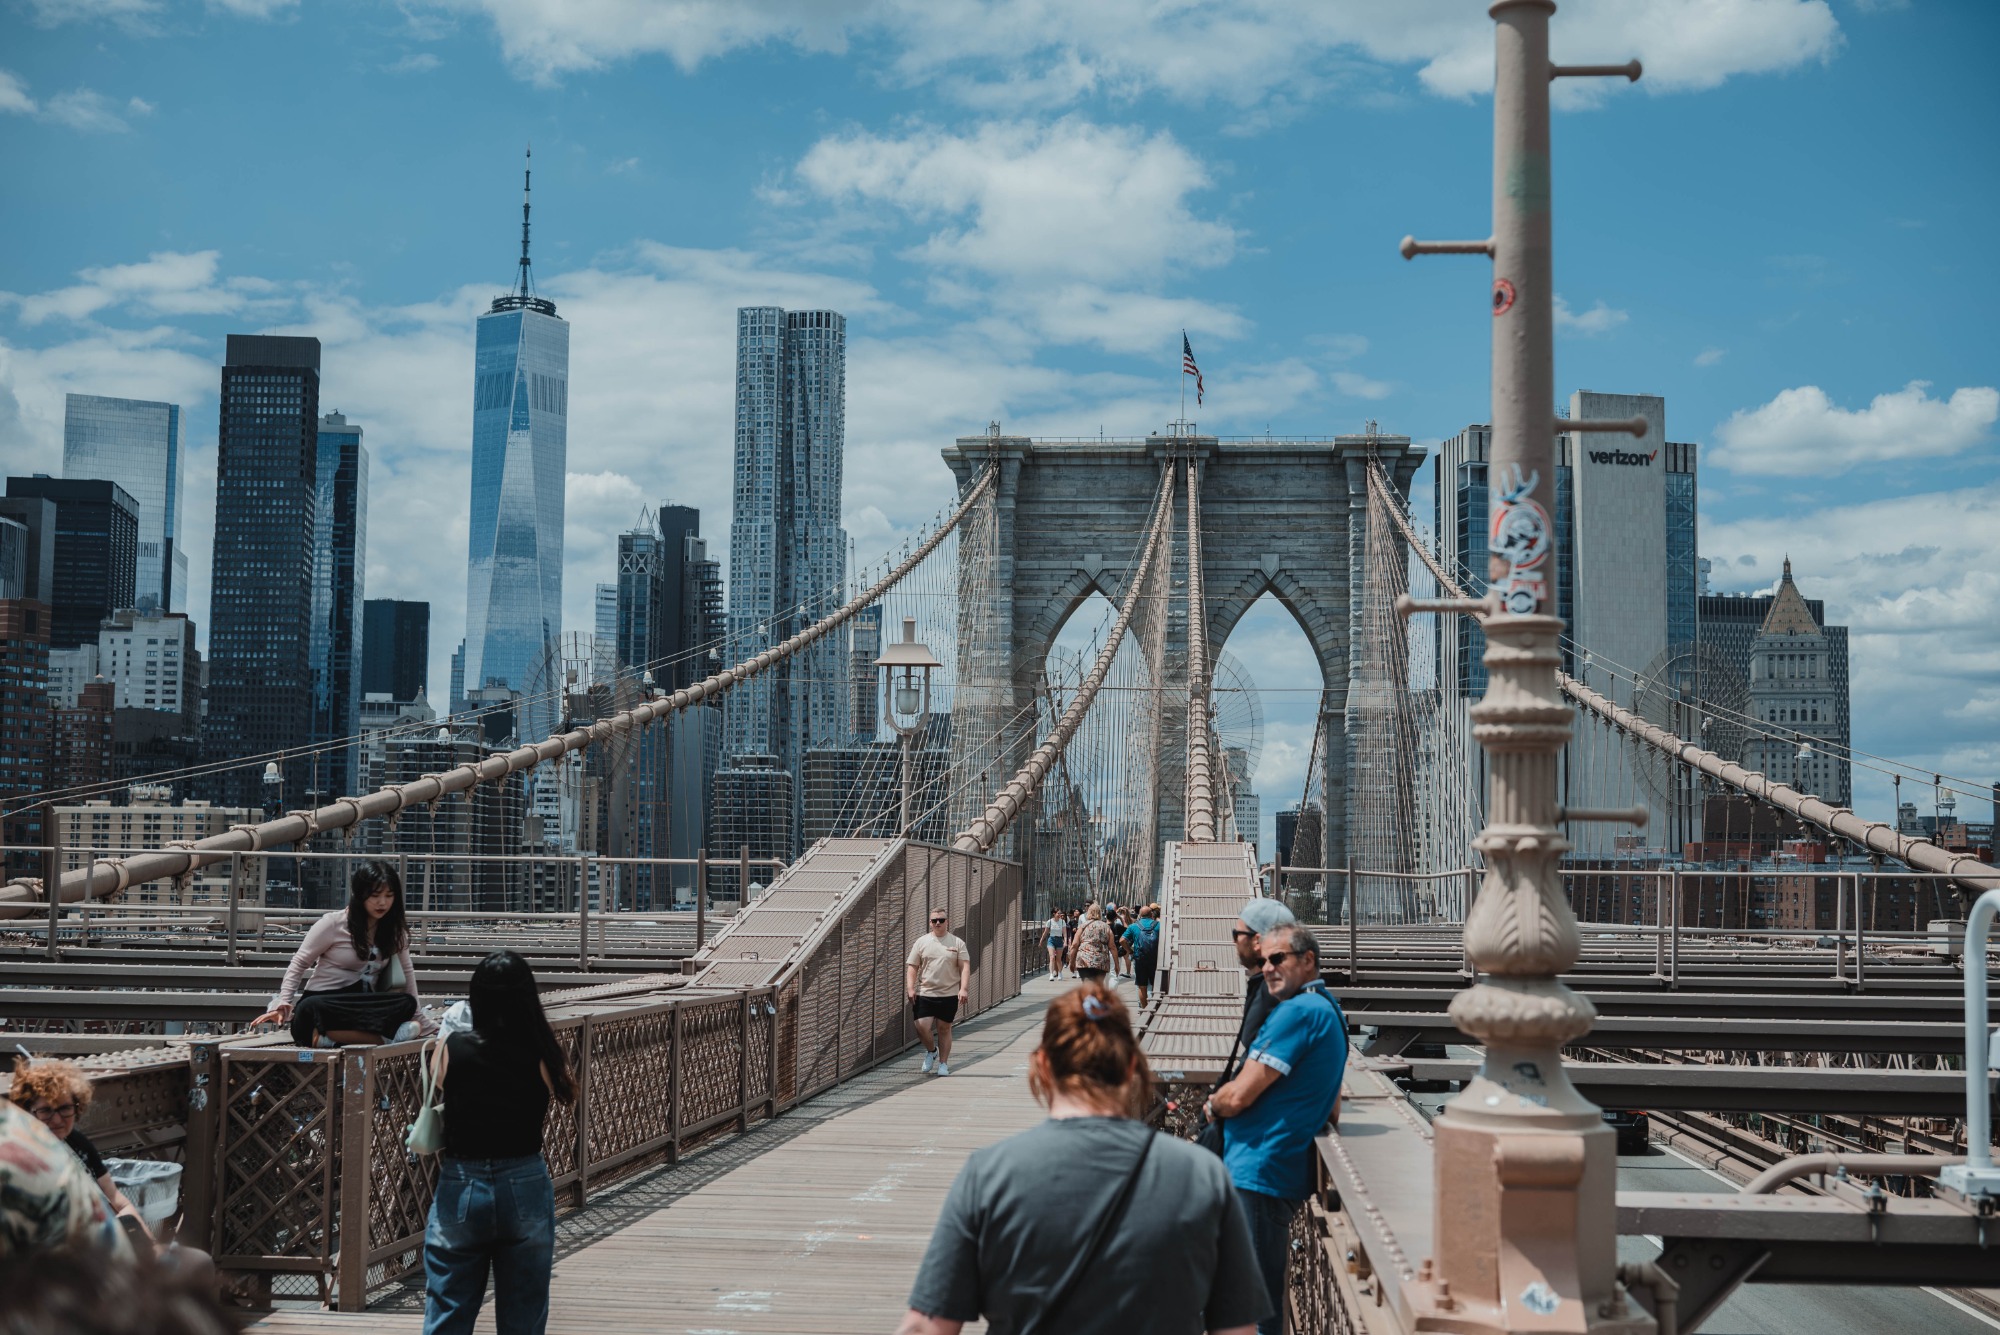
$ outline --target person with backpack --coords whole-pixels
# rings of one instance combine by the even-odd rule
[[[1140,1009],[1146,1008],[1156,974],[1159,944],[1159,905],[1146,905],[1137,918],[1126,930],[1121,941],[1131,958],[1132,980],[1138,992]]]
[[[957,1335],[964,1323],[986,1317],[991,1329],[1022,1335],[1119,1335],[1134,1331],[1172,1335],[1247,1335],[1274,1306],[1256,1267],[1244,1211],[1222,1162],[1187,1142],[1154,1133],[1142,1120],[1154,1100],[1154,1084],[1122,1002],[1101,982],[1087,981],[1052,1000],[1046,1011],[1040,1046],[1029,1056],[1029,1088],[1050,1114],[1039,1126],[971,1153],[950,1190],[915,1280],[899,1335]],[[1067,1174],[1062,1190],[1050,1190],[1050,1165],[1089,1165],[1088,1171]]]
[[[435,1085],[443,1093],[444,1140],[438,1180],[423,1243],[426,1287],[424,1335],[470,1335],[481,1308],[490,1272],[494,1279],[497,1335],[541,1335],[546,1330],[555,1236],[553,1188],[543,1153],[544,1124],[551,1098],[573,1104],[578,1090],[564,1051],[547,1020],[531,966],[519,953],[503,950],[488,955],[475,967],[468,987],[472,1030],[451,1034],[434,1050]]]

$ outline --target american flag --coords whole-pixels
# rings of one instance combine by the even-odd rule
[[[1184,330],[1183,337],[1184,352],[1183,357],[1183,374],[1195,376],[1197,386],[1197,405],[1202,403],[1204,391],[1202,376],[1195,359],[1188,337]]]

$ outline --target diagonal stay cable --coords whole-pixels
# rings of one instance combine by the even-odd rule
[[[1754,798],[1868,850],[1897,860],[1921,872],[1948,876],[1974,891],[2000,887],[2000,868],[1971,857],[1953,853],[1930,840],[1907,837],[1888,824],[1868,819],[1737,764],[1652,724],[1560,671],[1557,678],[1565,695],[1629,736]],[[1403,539],[1432,572],[1445,596],[1467,600],[1468,596],[1415,537],[1397,503],[1384,506]],[[1390,485],[1372,460],[1368,473],[1370,487],[1386,495]]]
[[[1091,670],[1068,705],[1050,736],[1031,755],[1018,772],[995,796],[983,814],[953,838],[954,850],[988,853],[1038,788],[1056,757],[1064,749],[1094,701],[1129,626],[1138,601],[1137,595],[1146,585],[1174,510],[1175,473],[1170,465],[1162,470],[1162,477],[1143,554],[1130,580],[1118,615]]]

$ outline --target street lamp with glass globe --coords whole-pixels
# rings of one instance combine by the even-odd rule
[[[888,645],[873,664],[883,670],[883,715],[899,736],[901,747],[901,801],[898,835],[907,837],[911,826],[910,810],[914,738],[923,728],[930,712],[932,672],[944,666],[917,637],[915,617],[903,618],[903,639]]]

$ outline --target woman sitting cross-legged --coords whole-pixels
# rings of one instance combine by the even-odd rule
[[[291,961],[271,1009],[253,1023],[289,1023],[294,1042],[302,1047],[377,1044],[416,1037],[419,1030],[417,988],[410,953],[401,880],[393,864],[373,859],[353,873],[348,906],[324,914],[309,931]]]

